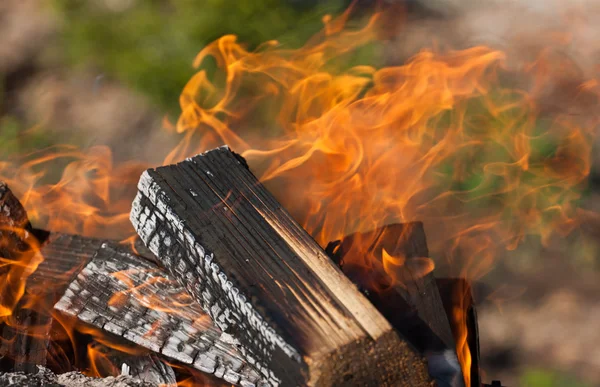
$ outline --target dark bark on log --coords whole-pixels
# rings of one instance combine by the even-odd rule
[[[55,308],[67,315],[76,316],[79,320],[130,341],[150,350],[231,383],[246,386],[265,385],[267,380],[244,360],[236,348],[236,340],[216,328],[197,303],[190,298],[183,288],[154,265],[110,243],[105,243],[97,250],[92,259],[71,284]]]
[[[436,282],[432,272],[422,275],[419,264],[423,258],[429,256],[424,230],[421,221],[412,223],[387,225],[371,232],[351,234],[340,241],[330,242],[326,249],[331,258],[339,265],[344,273],[364,292],[367,297],[398,331],[428,357],[429,371],[440,385],[464,385],[455,350],[455,342]],[[405,258],[404,265],[393,267],[393,273],[386,273],[383,263],[383,250],[391,256]]]
[[[401,339],[385,319],[357,290],[330,260],[314,240],[301,228],[249,171],[245,162],[225,146],[177,164],[146,171],[138,184],[139,192],[132,209],[131,220],[142,239],[174,277],[184,285],[220,328],[240,341],[242,353],[276,385],[362,385],[427,386],[430,382],[424,360],[405,340]]]

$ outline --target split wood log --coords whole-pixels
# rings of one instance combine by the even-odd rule
[[[165,363],[152,354],[147,354],[133,355],[129,353],[125,353],[97,342],[92,342],[90,346],[98,360],[95,368],[99,371],[105,371],[106,376],[111,376],[128,375],[135,379],[155,384],[164,387],[176,387],[177,383],[175,372],[171,366]],[[101,366],[105,368],[100,370]]]
[[[142,239],[168,270],[193,296],[221,329],[240,341],[242,354],[276,385],[295,386],[366,385],[429,386],[431,382],[424,359],[392,328],[388,322],[327,257],[324,251],[291,217],[250,172],[244,160],[225,146],[176,164],[145,171],[138,185],[139,192],[132,206],[131,221]]]
[[[427,357],[430,375],[435,378],[439,385],[464,386],[464,381],[456,353],[455,341],[444,305],[432,271],[428,262],[429,253],[422,222],[386,225],[371,232],[351,234],[338,241],[330,242],[326,249],[328,254],[386,318],[400,332]],[[384,260],[396,260],[396,264]]]
[[[246,386],[262,386],[268,383],[237,351],[237,341],[213,325],[209,318],[183,288],[153,264],[106,241],[94,254],[92,259],[69,286],[64,295],[54,307],[62,313],[73,316],[84,322],[162,355],[231,383]]]

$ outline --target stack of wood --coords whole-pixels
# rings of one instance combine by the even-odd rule
[[[11,270],[7,278],[25,283],[25,295],[12,309],[20,324],[5,323],[0,350],[3,370],[37,371],[37,366],[51,363],[62,344],[53,338],[53,331],[66,320],[76,322],[79,331],[90,333],[131,350],[108,356],[117,370],[157,384],[175,385],[183,377],[243,386],[433,386],[464,386],[464,378],[456,357],[454,336],[459,330],[452,325],[452,299],[443,295],[453,293],[462,282],[435,279],[432,272],[422,275],[411,263],[429,256],[422,224],[390,225],[369,233],[351,235],[322,249],[251,173],[244,159],[224,146],[175,164],[148,170],[141,177],[130,217],[142,243],[135,249],[113,242],[32,229],[23,208],[5,185],[0,185],[0,237],[8,243],[0,245],[0,254],[8,260],[19,260],[30,247],[27,238],[35,238],[39,251],[31,255],[43,257],[33,274],[8,264],[2,270]],[[374,241],[367,254],[381,261],[383,252],[406,258],[399,283],[391,282],[379,265],[358,265],[365,250],[356,248],[363,239]],[[15,295],[4,286],[3,305]],[[471,372],[474,387],[481,385],[477,372]],[[471,353],[478,354],[477,342],[473,339]],[[38,309],[30,307],[35,292]],[[471,335],[476,333],[476,320],[472,320]],[[438,284],[445,286],[441,294]]]

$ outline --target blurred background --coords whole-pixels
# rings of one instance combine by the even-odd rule
[[[205,45],[226,34],[235,34],[252,49],[274,38],[286,47],[297,48],[323,27],[322,16],[341,13],[350,3],[346,1],[290,0],[1,0],[0,5],[0,161],[63,142],[85,148],[100,144],[109,146],[116,160],[138,159],[158,164],[177,141],[164,128],[179,117],[179,94],[195,72],[191,62]],[[577,235],[544,247],[527,245],[499,260],[492,272],[485,275],[479,294],[479,328],[484,380],[499,379],[507,386],[600,386],[600,229],[592,224]],[[561,109],[561,99],[572,98],[573,84],[596,71],[600,58],[600,3],[592,1],[567,2],[514,0],[510,1],[407,0],[385,2],[389,27],[379,43],[360,52],[352,62],[382,67],[401,64],[424,47],[466,48],[482,43],[506,51],[515,63],[546,46],[556,44],[558,31],[571,33],[571,40],[560,49],[575,64],[576,74],[571,73],[547,91],[547,109]],[[584,208],[600,210],[600,157],[594,149],[591,175],[581,204]],[[373,1],[358,1],[359,13],[376,7]],[[575,114],[585,114],[590,107],[581,105]]]

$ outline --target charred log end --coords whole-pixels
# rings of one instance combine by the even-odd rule
[[[390,331],[376,340],[365,338],[345,346],[316,361],[321,364],[317,364],[314,368],[320,370],[311,375],[311,385],[320,387],[331,386],[396,386],[400,387],[427,386],[433,386],[432,381],[427,375],[427,366],[425,361],[413,352],[412,348],[394,332]]]

